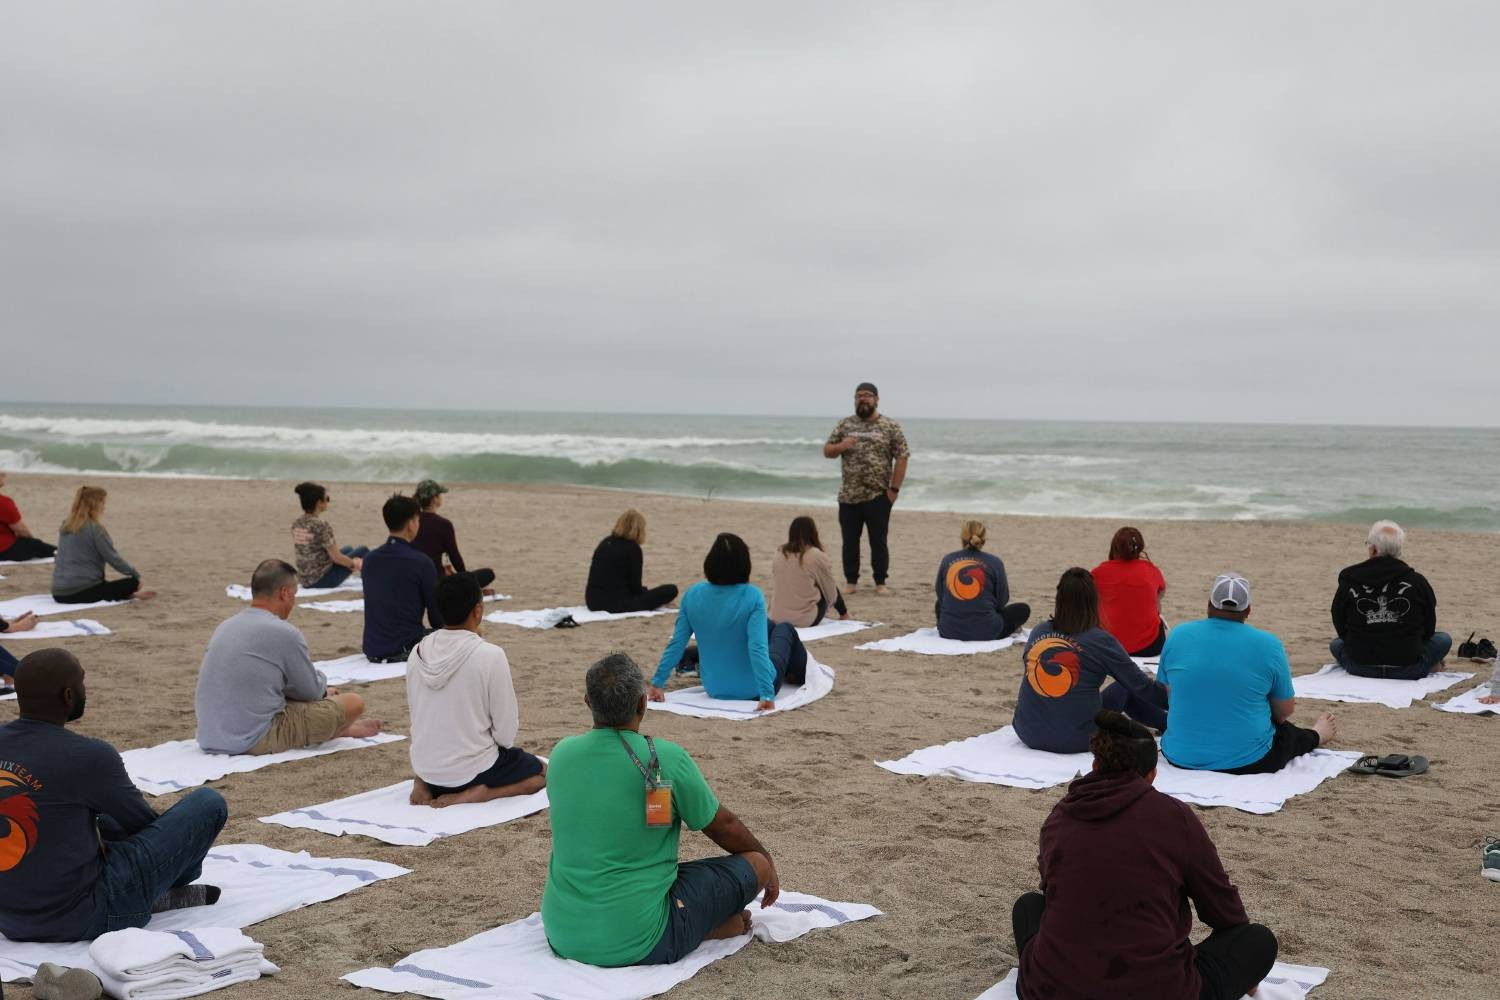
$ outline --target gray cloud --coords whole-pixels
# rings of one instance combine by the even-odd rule
[[[12,11],[0,50],[0,280],[6,344],[26,364],[0,394],[31,399],[824,413],[844,407],[850,382],[874,377],[893,415],[1493,424],[1500,210],[1490,190],[1500,159],[1500,76],[1489,44],[1500,24],[1494,5],[1251,4],[754,4],[422,5],[32,4]]]

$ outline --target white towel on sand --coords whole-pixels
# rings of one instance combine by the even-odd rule
[[[408,992],[444,1000],[522,1000],[637,1000],[667,992],[713,962],[738,952],[754,937],[769,942],[786,942],[813,931],[881,915],[881,911],[868,905],[824,900],[818,897],[784,890],[774,906],[762,910],[757,902],[750,903],[753,933],[727,940],[708,941],[680,961],[669,965],[601,968],[557,957],[548,945],[539,913],[479,934],[451,946],[412,953],[390,969],[370,968],[341,977],[357,986],[395,993]]]
[[[369,683],[380,680],[405,677],[407,665],[405,661],[390,663],[373,663],[362,653],[356,653],[335,660],[315,661],[314,666],[323,672],[328,684],[332,686]]]
[[[212,906],[178,909],[154,915],[146,929],[154,931],[193,930],[210,927],[246,927],[280,914],[334,898],[379,881],[408,874],[408,868],[372,860],[314,857],[306,852],[294,853],[251,844],[216,844],[204,861],[201,882],[222,888],[221,900]],[[0,935],[0,978],[7,982],[30,979],[39,963],[52,962],[67,967],[85,966],[89,959],[89,943],[22,943],[9,941]]]
[[[1360,677],[1349,674],[1342,666],[1330,662],[1315,674],[1293,677],[1294,694],[1299,698],[1356,703],[1379,703],[1394,709],[1409,708],[1415,699],[1424,699],[1455,684],[1472,677],[1473,673],[1435,672],[1420,680],[1399,680]]]
[[[1092,754],[1054,754],[1025,747],[1010,725],[998,731],[917,751],[900,760],[876,762],[880,767],[898,774],[953,776],[970,781],[1026,788],[1044,788],[1062,784],[1091,769]],[[1313,790],[1323,781],[1340,773],[1359,758],[1359,752],[1320,749],[1297,758],[1275,774],[1235,775],[1177,768],[1161,757],[1154,787],[1178,800],[1201,806],[1225,806],[1263,815],[1281,810],[1287,799]]]
[[[309,829],[336,836],[358,834],[396,845],[424,846],[438,839],[508,822],[547,809],[548,803],[546,789],[527,795],[437,808],[410,804],[409,799],[413,782],[408,781],[314,806],[298,808],[261,818],[261,822],[294,828]]]
[[[296,597],[301,598],[316,598],[340,592],[362,592],[363,587],[361,577],[351,577],[339,586],[327,588],[311,588],[299,586]],[[248,586],[241,584],[232,584],[225,587],[227,597],[248,601],[252,599],[252,593]]]
[[[15,598],[0,602],[0,617],[8,621],[19,617],[28,612],[40,616],[52,615],[126,604],[131,601],[102,601],[87,603],[70,604],[57,602],[48,594],[38,594]]]
[[[25,560],[8,560],[0,561],[0,566],[9,567],[17,566],[55,564],[55,557],[43,557]]]
[[[1259,987],[1254,1000],[1303,1000],[1311,990],[1324,983],[1330,971],[1326,968],[1299,966],[1277,961]],[[1012,969],[1004,980],[982,993],[976,1000],[1017,1000],[1017,970]]]
[[[233,755],[207,753],[193,740],[174,741],[151,747],[129,750],[121,754],[128,774],[135,785],[149,795],[164,795],[201,785],[233,773],[244,773],[279,763],[383,744],[406,739],[403,735],[380,733],[368,738],[341,737],[315,746],[259,756],[245,754]]]
[[[578,625],[631,618],[651,617],[676,614],[676,608],[660,608],[648,611],[617,613],[590,610],[584,606],[513,611],[497,611],[486,616],[486,621],[532,629],[549,629],[555,627],[558,621],[571,616]]]
[[[364,613],[364,598],[324,601],[316,601],[299,604],[300,608],[331,613]],[[496,594],[483,596],[482,600],[486,603],[510,599],[510,595]]]
[[[112,631],[97,621],[86,619],[50,621],[39,621],[32,630],[0,633],[0,640],[6,641],[37,640],[52,640],[65,638],[112,635]]]
[[[784,683],[777,693],[774,709],[763,712],[757,710],[757,700],[723,700],[710,697],[702,686],[667,692],[665,702],[648,702],[648,708],[701,718],[717,718],[741,721],[765,716],[802,707],[825,696],[832,690],[834,682],[834,670],[808,656],[806,679],[803,684],[795,687]]]
[[[235,983],[257,980],[263,974],[276,974],[280,969],[263,958],[264,947],[236,928],[206,927],[190,931],[159,932],[136,927],[107,933],[94,940],[89,949],[90,966],[102,982],[106,994],[119,1000],[172,1000],[201,995]]]
[[[941,638],[936,627],[923,628],[902,636],[865,643],[854,648],[861,650],[896,652],[911,652],[929,655],[963,655],[993,652],[1024,643],[1029,635],[1028,630],[1023,629],[1004,639],[984,641],[962,641]]]
[[[1500,714],[1500,703],[1487,705],[1479,703],[1478,698],[1489,696],[1491,689],[1491,682],[1485,682],[1445,702],[1433,704],[1433,708],[1447,712],[1467,714]]]
[[[854,620],[824,620],[819,625],[796,629],[801,640],[805,643],[852,633],[878,626],[880,622],[869,622]]]

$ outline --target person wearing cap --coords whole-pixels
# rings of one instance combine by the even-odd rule
[[[837,423],[823,448],[824,457],[841,459],[842,485],[838,497],[846,594],[854,592],[860,579],[860,535],[868,529],[872,572],[878,594],[884,592],[889,566],[887,536],[891,510],[898,497],[906,472],[910,452],[900,424],[878,412],[879,395],[875,384],[862,381],[855,390],[855,413]]]
[[[449,492],[448,488],[432,479],[424,479],[416,487],[414,496],[420,507],[420,528],[411,545],[432,560],[440,576],[450,573],[470,573],[481,589],[489,587],[496,577],[494,571],[484,567],[469,572],[457,547],[455,530],[451,521],[436,511],[443,505],[442,495]],[[444,561],[445,556],[452,569],[445,568]]]
[[[1448,633],[1436,631],[1436,597],[1426,578],[1401,560],[1405,533],[1394,521],[1382,520],[1372,525],[1366,540],[1368,559],[1341,570],[1331,608],[1332,621],[1338,636],[1330,644],[1331,655],[1345,670],[1356,676],[1409,680],[1419,680],[1441,665],[1453,642]]]
[[[1251,610],[1251,584],[1241,575],[1229,573],[1218,576],[1212,585],[1206,619],[1181,624],[1169,632],[1161,654],[1158,678],[1169,691],[1167,728],[1161,744],[1164,756],[1177,767],[1240,774],[1274,773],[1292,760],[1336,738],[1339,728],[1332,713],[1323,712],[1309,730],[1289,721],[1295,710],[1294,691],[1284,645],[1276,636],[1246,623]]]

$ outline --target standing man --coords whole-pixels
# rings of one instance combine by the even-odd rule
[[[884,593],[889,564],[889,554],[886,541],[891,510],[905,477],[910,448],[898,423],[877,412],[879,397],[876,385],[863,381],[855,390],[855,414],[838,422],[823,449],[825,458],[841,458],[842,487],[839,493],[839,519],[842,535],[842,557],[847,593],[856,592],[860,568],[860,535],[868,527],[872,569],[877,593]]]

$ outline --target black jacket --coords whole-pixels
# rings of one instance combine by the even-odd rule
[[[1417,663],[1422,657],[1424,640],[1432,636],[1436,629],[1436,597],[1426,578],[1399,559],[1388,556],[1377,556],[1342,570],[1331,608],[1332,622],[1340,638],[1345,640],[1347,654],[1358,664],[1402,666]]]

